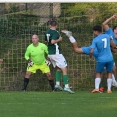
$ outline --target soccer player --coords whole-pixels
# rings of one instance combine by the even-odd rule
[[[53,92],[54,90],[54,82],[52,76],[50,72],[50,68],[49,67],[46,63],[45,53],[46,54],[48,55],[48,49],[46,45],[42,43],[39,42],[39,39],[37,35],[35,33],[32,37],[32,44],[30,44],[27,48],[26,52],[25,53],[25,59],[27,60],[28,64],[26,74],[24,80],[24,86],[22,90],[25,91],[26,91],[27,86],[29,82],[30,75],[33,73],[36,73],[36,69],[37,71],[38,69],[42,71],[42,73],[45,73],[48,79],[50,85],[52,89]],[[48,62],[49,64],[49,61]]]
[[[103,22],[102,25],[104,29],[106,34],[107,34],[111,37],[113,41],[116,45],[115,50],[113,47],[112,52],[115,53],[117,52],[117,25],[113,27],[113,29],[110,28],[108,24],[110,21],[117,19],[117,15],[114,15],[112,16]],[[114,72],[115,78],[117,74],[116,73],[116,65],[114,65],[114,70],[113,68]],[[114,64],[115,64],[115,63],[114,62]]]
[[[112,81],[112,77],[113,61],[114,63],[113,58],[113,56],[111,52],[110,45],[110,36],[106,34],[102,34],[102,27],[99,25],[95,25],[93,28],[93,32],[96,37],[93,39],[91,47],[90,54],[89,56],[92,57],[92,52],[93,54],[95,47],[98,51],[98,59],[96,65],[96,75],[95,84],[95,88],[92,92],[92,93],[99,92],[99,87],[101,79],[101,76],[104,70],[104,67],[106,67],[107,73],[107,86],[108,90],[107,88],[107,93],[112,93],[111,89]]]
[[[84,54],[89,55],[91,48],[91,46],[83,47],[79,48],[77,43],[75,39],[72,35],[72,32],[71,31],[63,30],[61,31],[66,34],[66,37],[67,35],[69,39],[72,44],[74,51],[79,54]],[[113,86],[117,87],[117,81],[115,79],[114,74],[112,74],[112,86]],[[93,55],[96,61],[98,60],[98,52],[96,48],[93,53]],[[113,46],[113,42],[111,39],[111,46]],[[113,70],[115,65],[116,64],[113,64]]]
[[[60,43],[62,40],[62,38],[59,33],[56,29],[57,29],[57,22],[55,21],[50,21],[50,25],[48,30],[45,33],[45,40],[48,44],[48,49],[49,53],[48,57],[49,57],[52,63],[54,68],[57,67],[56,74],[56,83],[55,88],[61,90],[63,90],[69,92],[73,94],[74,92],[70,89],[68,80],[67,67],[67,63],[61,51],[60,47]],[[62,75],[63,80],[65,87],[64,85],[64,90],[60,85],[60,79]]]

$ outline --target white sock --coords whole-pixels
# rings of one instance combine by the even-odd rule
[[[112,74],[112,81],[114,84],[115,80],[116,82],[114,74]]]
[[[100,81],[101,83],[101,78],[95,78],[95,89],[99,89]]]
[[[56,85],[60,85],[60,81],[59,83],[57,80]]]
[[[112,82],[112,78],[108,78],[107,81],[107,86],[108,90],[111,90]]]
[[[69,84],[65,84],[65,88],[69,88]]]
[[[72,43],[76,42],[75,38],[72,36],[70,36],[69,39],[71,43]]]

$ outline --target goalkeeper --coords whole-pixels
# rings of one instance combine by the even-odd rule
[[[26,91],[27,86],[29,82],[30,75],[33,73],[36,73],[36,69],[37,71],[38,69],[42,71],[42,73],[45,73],[48,79],[50,85],[52,89],[53,92],[54,90],[54,82],[52,76],[50,72],[50,68],[49,67],[50,61],[47,61],[45,58],[45,52],[48,56],[48,49],[46,45],[42,43],[39,42],[39,39],[37,35],[35,33],[32,37],[32,44],[30,44],[27,48],[26,52],[25,53],[25,59],[27,60],[28,64],[26,74],[24,80],[24,86],[22,90],[25,91]]]
[[[66,30],[62,30],[62,32],[66,34],[66,37],[67,35],[69,39],[72,44],[73,48],[76,53],[89,55],[91,48],[90,46],[79,48],[77,43],[75,39],[72,35],[72,32]],[[116,87],[117,87],[117,82],[116,82],[114,74],[112,74],[112,85]],[[97,61],[98,53],[97,49],[94,49],[93,55],[96,61]],[[111,46],[112,48],[113,46],[112,51],[113,49],[116,45],[114,44],[112,40],[111,41]],[[114,70],[115,63],[113,64],[113,68]]]

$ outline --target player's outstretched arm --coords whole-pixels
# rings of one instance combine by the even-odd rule
[[[113,40],[113,39],[110,38],[110,45],[112,49],[117,49],[117,45],[116,44]]]
[[[108,23],[112,20],[117,18],[117,15],[114,15],[112,16],[103,22],[102,25],[104,29],[104,30],[108,30],[109,28],[109,27]]]
[[[117,47],[115,48],[111,48],[111,50],[113,53],[117,53]]]

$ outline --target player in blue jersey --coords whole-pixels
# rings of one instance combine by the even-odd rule
[[[98,48],[97,49],[98,51],[98,56],[96,64],[96,75],[95,84],[95,88],[92,92],[92,93],[99,92],[99,87],[101,79],[101,76],[104,71],[104,67],[106,67],[107,73],[107,93],[112,93],[111,89],[112,81],[112,77],[113,61],[113,56],[111,52],[110,43],[110,36],[106,34],[102,34],[102,27],[99,25],[95,25],[93,28],[93,32],[96,37],[93,39],[91,47],[92,49],[90,51],[90,56],[91,58],[94,51],[94,49]]]
[[[104,29],[106,34],[107,34],[111,37],[113,41],[116,45],[116,48],[113,48],[112,51],[113,53],[117,52],[117,25],[113,27],[113,29],[109,27],[108,23],[113,20],[117,19],[117,15],[114,15],[112,16],[103,22],[102,25]],[[114,67],[113,72],[115,77],[117,77],[116,74],[117,76],[116,71],[116,66],[114,62]],[[113,83],[115,83],[114,81]]]
[[[89,55],[91,47],[92,46],[88,46],[80,48],[79,48],[77,43],[75,39],[72,35],[72,32],[71,31],[63,30],[61,31],[66,34],[66,37],[67,35],[69,39],[72,44],[73,48],[76,53]],[[95,48],[93,55],[95,58],[96,59],[98,55],[98,52]]]
[[[63,30],[61,31],[66,34],[66,37],[67,35],[69,39],[72,44],[74,51],[79,54],[84,54],[89,55],[91,48],[91,46],[83,47],[79,48],[77,43],[75,39],[72,35],[72,32],[71,31]],[[93,53],[93,55],[96,61],[98,60],[98,52],[96,48]],[[114,74],[112,74],[112,78],[113,84],[112,85],[116,87],[117,87],[117,83],[115,79]],[[113,47],[113,43],[111,40],[111,44]]]

